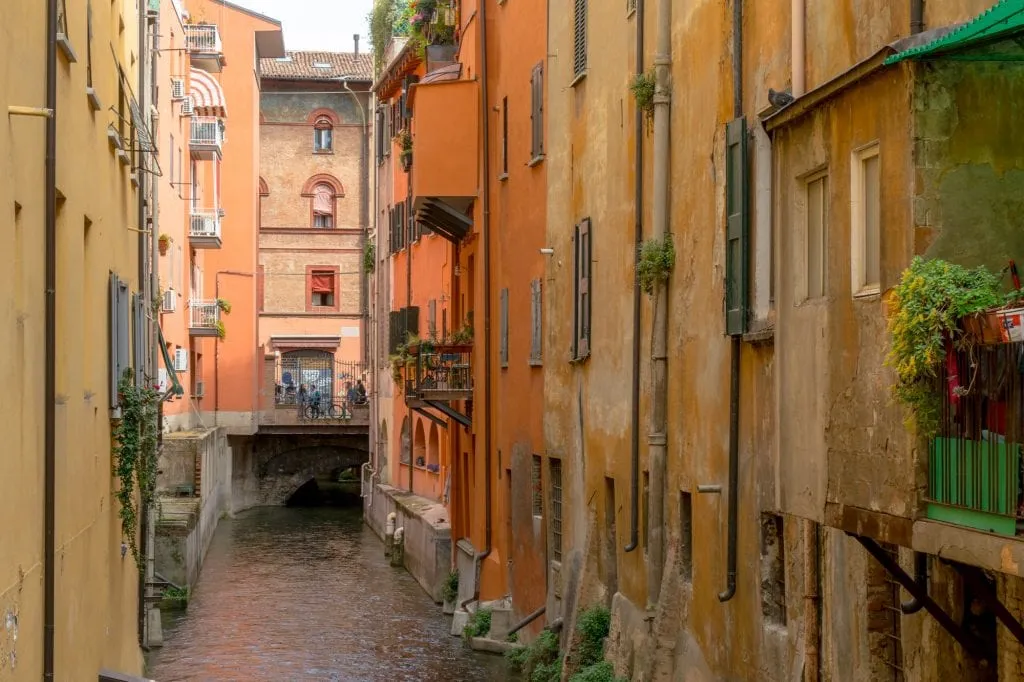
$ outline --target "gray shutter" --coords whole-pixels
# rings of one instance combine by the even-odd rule
[[[531,280],[531,342],[530,365],[540,365],[542,358],[542,285],[540,279]]]
[[[574,23],[574,75],[577,76],[583,73],[587,67],[587,0],[575,0]]]
[[[384,124],[385,119],[383,110],[378,106],[375,116],[376,142],[377,163],[382,163],[384,156],[385,133]]]
[[[591,331],[591,250],[590,219],[585,219],[578,225],[577,240],[577,326],[576,356],[581,359],[588,357],[590,353]]]
[[[538,158],[544,153],[543,142],[543,62],[534,67],[531,83],[531,158]]]
[[[748,288],[747,284],[748,262],[748,199],[747,156],[747,134],[745,118],[740,117],[729,122],[726,127],[726,169],[727,231],[725,283],[726,333],[730,335],[741,335],[746,332]]]
[[[507,367],[509,359],[509,292],[507,288],[503,288],[500,292],[500,363],[501,367]]]
[[[436,317],[436,299],[432,299],[428,301],[428,335],[431,339],[437,336]]]
[[[145,363],[146,354],[145,311],[143,298],[141,294],[131,294],[133,321],[132,354],[135,373],[136,386],[143,386],[146,380]]]
[[[111,273],[110,280],[110,408],[115,409],[118,405],[118,385],[122,374],[129,366],[130,359],[129,352],[129,293],[127,284],[119,279],[116,274]]]
[[[117,343],[118,333],[118,318],[117,307],[119,298],[118,291],[118,279],[115,273],[110,273],[108,294],[109,302],[109,385],[110,395],[109,402],[112,409],[118,406],[118,390],[119,374],[118,370],[119,360]]]

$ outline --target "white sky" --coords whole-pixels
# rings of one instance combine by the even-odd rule
[[[316,50],[342,52],[351,52],[353,48],[353,34],[358,33],[360,37],[360,52],[369,52],[369,31],[366,19],[374,0],[231,0],[236,4],[282,21],[285,46],[287,50]]]

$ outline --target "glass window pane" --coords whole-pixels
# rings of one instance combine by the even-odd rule
[[[879,155],[863,160],[863,170],[864,192],[863,201],[864,213],[863,238],[864,242],[863,281],[865,287],[876,286],[880,283],[880,171]]]

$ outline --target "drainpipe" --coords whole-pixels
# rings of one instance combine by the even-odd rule
[[[737,563],[737,541],[739,482],[738,470],[739,448],[739,408],[741,335],[734,335],[731,340],[730,398],[729,451],[727,563],[727,585],[725,590],[718,595],[719,602],[726,602],[732,599],[736,591]],[[732,20],[734,117],[738,118],[743,115],[742,62],[742,0],[733,0],[733,15]]]
[[[474,600],[479,600],[481,563],[492,553],[492,489],[491,472],[492,408],[491,297],[490,260],[490,162],[488,92],[487,28],[486,15],[487,2],[481,2],[479,7],[480,17],[480,43],[481,59],[479,72],[481,81],[481,110],[483,172],[482,195],[482,228],[484,311],[484,422],[485,490],[485,548],[476,557]]]
[[[923,32],[924,28],[924,0],[910,0],[910,30],[911,34],[917,34]]]
[[[56,374],[56,149],[57,127],[57,65],[56,60],[57,0],[47,0],[46,43],[46,106],[50,112],[45,128],[44,247],[45,254],[44,271],[45,290],[44,295],[45,320],[44,325],[45,368],[44,373],[44,550],[43,677],[46,682],[54,680],[55,614],[55,514],[56,444],[55,424]]]
[[[214,409],[214,424],[219,426],[219,408],[221,391],[219,381],[219,350],[222,340],[219,338],[215,344],[214,367],[214,388],[215,392]],[[254,274],[250,272],[246,272],[229,270],[222,270],[215,273],[215,300],[219,300],[220,280],[221,275],[229,276],[227,275],[252,278]],[[260,363],[264,362],[261,355]]]
[[[805,28],[806,0],[791,0],[791,31],[792,93],[793,97],[800,97],[806,90],[806,75],[805,68],[806,52],[805,41],[806,33]]]
[[[667,371],[667,314],[668,290],[665,282],[659,282],[654,289],[654,312],[652,336],[652,413],[648,438],[651,485],[649,504],[648,589],[648,605],[657,604],[660,591],[664,557],[664,508],[666,483]],[[654,138],[652,230],[651,238],[660,241],[669,236],[670,130],[671,70],[671,1],[663,0],[658,5],[658,34],[655,59]]]
[[[928,588],[928,555],[922,552],[914,552],[915,566],[915,582],[920,586],[923,593],[927,594]],[[920,611],[924,606],[921,600],[913,597],[909,600],[901,603],[900,608],[903,614],[910,615],[914,614]]]
[[[635,270],[633,300],[632,379],[631,392],[631,475],[630,488],[631,498],[629,543],[622,549],[627,553],[634,551],[638,545],[639,511],[639,483],[640,415],[640,346],[641,324],[641,292],[638,273],[639,257],[643,236],[643,167],[644,113],[638,105],[636,109],[634,162],[635,174],[634,200],[635,214]],[[635,20],[636,24],[636,75],[642,76],[644,68],[644,0],[637,0]]]

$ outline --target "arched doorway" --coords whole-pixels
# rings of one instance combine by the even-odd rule
[[[422,420],[417,420],[413,445],[413,455],[416,466],[425,467],[427,454],[426,449],[426,440]]]
[[[428,440],[427,451],[427,468],[435,472],[439,472],[439,430],[437,424],[431,424],[430,432]]]
[[[409,425],[409,417],[404,417],[401,430],[400,455],[400,463],[405,464],[411,464],[411,456],[412,448],[411,435]]]

